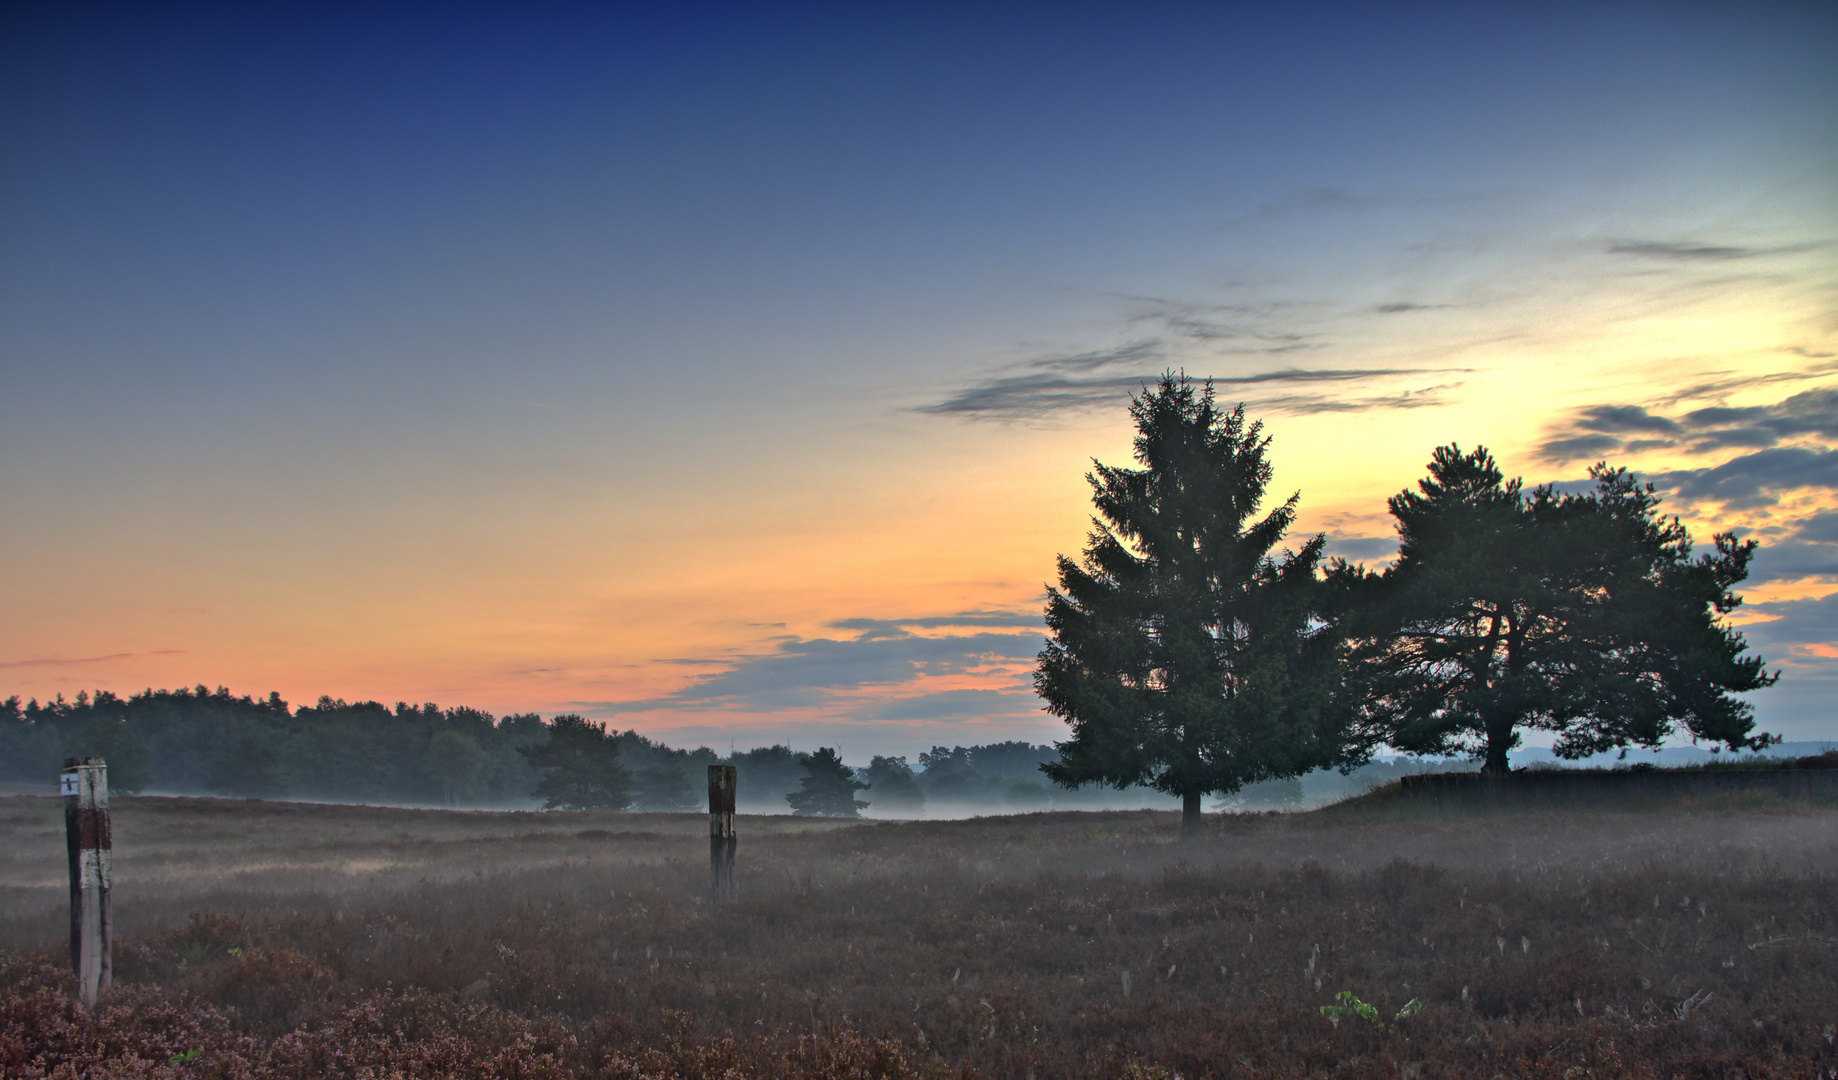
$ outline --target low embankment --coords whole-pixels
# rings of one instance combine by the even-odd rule
[[[1674,802],[1680,800],[1777,800],[1825,803],[1838,802],[1838,752],[1786,763],[1780,768],[1715,768],[1592,770],[1539,769],[1519,771],[1503,777],[1475,773],[1430,773],[1400,778],[1394,796],[1411,799],[1470,804],[1601,805]]]

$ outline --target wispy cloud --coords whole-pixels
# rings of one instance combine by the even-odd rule
[[[1407,410],[1445,404],[1444,391],[1459,387],[1461,383],[1447,383],[1394,393],[1359,397],[1338,397],[1322,394],[1256,398],[1254,403],[1260,411],[1308,415],[1326,413],[1343,413],[1382,410]]]
[[[1771,253],[1768,249],[1761,249],[1738,246],[1701,243],[1628,239],[1611,241],[1605,247],[1609,253],[1659,259],[1693,261],[1726,261],[1751,258]]]
[[[1229,229],[1248,224],[1274,221],[1298,215],[1312,215],[1327,211],[1347,211],[1362,210],[1383,205],[1383,200],[1367,195],[1360,195],[1341,187],[1313,187],[1298,190],[1279,198],[1262,203],[1243,215],[1224,222],[1223,227]]]
[[[1798,370],[1755,373],[1751,374],[1719,373],[1710,379],[1678,388],[1659,399],[1658,404],[1675,405],[1683,402],[1720,399],[1731,393],[1766,386],[1818,380],[1838,372],[1838,363],[1829,362],[1809,366]],[[1828,359],[1831,354],[1814,352],[1797,346],[1781,350],[1811,359]]]
[[[126,652],[92,657],[63,659],[59,658],[36,659],[0,662],[0,669],[73,666],[105,663],[133,658],[137,654]],[[152,656],[179,655],[184,650],[159,650],[139,655]]]
[[[1110,406],[1154,383],[1160,373],[1147,371],[1123,376],[1079,377],[1050,369],[995,379],[966,389],[941,402],[918,407],[920,412],[995,417],[1034,416],[1067,410]],[[1291,384],[1347,383],[1441,372],[1448,369],[1300,369],[1292,368],[1244,376],[1193,376],[1221,387],[1252,387]],[[1304,413],[1392,408],[1412,408],[1437,403],[1433,392],[1447,387],[1439,386],[1399,394],[1338,399],[1317,395],[1288,395],[1258,399],[1258,406],[1266,410]]]
[[[1803,253],[1822,249],[1829,244],[1822,242],[1808,242],[1763,247],[1687,240],[1677,241],[1631,238],[1609,240],[1604,248],[1609,254],[1684,263],[1721,263]]]
[[[187,651],[182,648],[154,648],[153,652],[111,652],[106,656],[80,656],[74,659],[9,659],[0,662],[0,669],[11,667],[75,667],[89,663],[113,663],[119,659],[131,659],[137,656],[181,656]]]

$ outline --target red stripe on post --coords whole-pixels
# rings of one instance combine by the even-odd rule
[[[71,957],[77,980],[77,1000],[91,1008],[112,983],[112,922],[110,904],[112,868],[112,842],[105,761],[100,757],[66,759],[59,786],[64,798],[71,893]]]

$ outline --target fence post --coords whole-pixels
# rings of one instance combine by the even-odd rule
[[[737,893],[734,878],[735,857],[737,846],[735,818],[737,771],[733,765],[710,765],[708,769],[708,784],[710,827],[711,893],[712,902],[719,903],[734,899]]]
[[[71,957],[78,984],[77,999],[86,1007],[93,1007],[100,996],[109,989],[112,979],[112,932],[110,902],[112,847],[105,760],[100,757],[66,758],[59,785],[64,800],[70,879]]]

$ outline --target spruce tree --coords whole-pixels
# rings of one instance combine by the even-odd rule
[[[832,748],[821,748],[815,753],[803,757],[804,774],[799,789],[784,796],[796,815],[807,816],[856,817],[870,803],[854,798],[855,793],[870,786],[855,779],[853,770],[841,762],[837,751]]]
[[[1056,762],[1041,766],[1048,777],[1065,786],[1147,784],[1183,799],[1183,835],[1197,833],[1204,795],[1234,792],[1244,784],[1296,775],[1335,761],[1341,744],[1334,694],[1337,670],[1332,632],[1317,617],[1324,590],[1316,573],[1325,537],[1314,536],[1293,553],[1271,554],[1295,518],[1299,495],[1258,517],[1271,474],[1261,423],[1246,423],[1242,405],[1227,413],[1217,409],[1212,388],[1169,374],[1131,402],[1138,470],[1095,464],[1089,480],[1098,514],[1081,562],[1059,557],[1059,589],[1050,588],[1045,617],[1051,639],[1040,655],[1034,684],[1050,710],[1072,728]]]
[[[561,714],[553,718],[546,743],[516,748],[533,768],[547,770],[532,794],[545,798],[545,809],[598,809],[625,810],[630,804],[630,774],[621,761],[618,738],[577,714]]]

